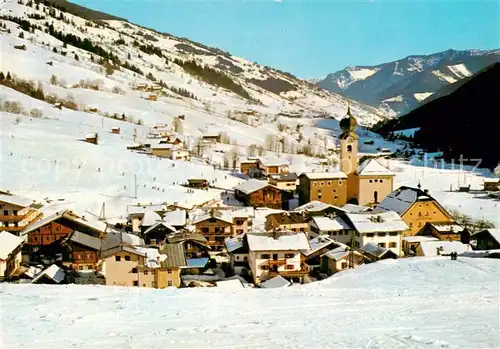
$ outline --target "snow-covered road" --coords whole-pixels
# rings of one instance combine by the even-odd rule
[[[142,348],[215,347],[219,348],[280,347],[322,348],[331,347],[354,348],[474,348],[496,348],[500,346],[499,331],[499,286],[500,264],[498,260],[460,258],[455,262],[442,257],[429,259],[419,258],[380,262],[345,272],[319,283],[283,289],[174,289],[160,290],[89,286],[45,286],[4,284],[0,286],[1,295],[2,345],[6,347],[54,348],[82,347],[121,348]]]

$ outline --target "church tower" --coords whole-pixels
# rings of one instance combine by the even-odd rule
[[[348,178],[347,181],[347,201],[357,200],[359,187],[357,172],[358,166],[358,136],[355,132],[358,123],[351,113],[350,106],[348,106],[347,115],[340,122],[340,126],[342,130],[342,134],[340,136],[340,170],[346,174]]]

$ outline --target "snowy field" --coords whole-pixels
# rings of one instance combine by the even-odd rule
[[[2,311],[1,346],[8,348],[20,347],[39,348],[193,348],[197,347],[238,348],[260,347],[271,348],[325,348],[329,347],[350,348],[496,348],[500,347],[498,308],[500,266],[498,260],[460,258],[456,262],[443,257],[383,261],[346,271],[321,282],[284,289],[168,289],[162,290],[92,286],[49,286],[1,284]]]

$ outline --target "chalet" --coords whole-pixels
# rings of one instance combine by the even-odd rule
[[[353,268],[364,263],[365,258],[363,254],[355,250],[351,251],[348,246],[343,245],[329,251],[321,255],[321,260],[320,271],[327,275],[331,275],[349,268]]]
[[[96,133],[90,133],[85,136],[85,142],[90,143],[96,145],[98,145],[98,134]]]
[[[164,142],[168,144],[172,144],[176,146],[182,146],[184,145],[186,140],[184,136],[177,134],[173,135],[169,135],[165,141],[160,141],[160,144]]]
[[[335,215],[340,214],[346,212],[341,208],[327,204],[323,202],[314,200],[298,207],[294,210],[297,212],[303,212],[309,216],[309,217],[316,216]]]
[[[295,212],[281,212],[267,215],[266,217],[265,230],[269,231],[277,229],[278,230],[283,230],[297,232],[305,232],[308,237],[309,230],[309,226],[307,217],[303,213]]]
[[[465,244],[458,241],[425,241],[420,243],[419,247],[417,249],[416,255],[419,256],[429,257],[444,256],[449,255],[454,252],[459,254],[472,251],[471,245]]]
[[[66,278],[66,274],[64,270],[53,263],[52,265],[36,275],[34,277],[31,282],[33,284],[60,284],[65,282]]]
[[[421,236],[418,235],[414,236],[407,236],[402,238],[402,250],[404,254],[404,256],[408,257],[415,256],[418,248],[421,242],[430,241],[439,241],[439,239],[435,237],[431,236]]]
[[[325,235],[334,240],[344,244],[350,244],[352,236],[355,232],[354,227],[348,223],[347,219],[341,216],[314,216],[309,219],[309,223],[310,235],[313,236]]]
[[[120,134],[120,127],[112,127],[111,132],[113,134]]]
[[[156,249],[134,246],[120,244],[120,245],[102,252],[103,264],[102,269],[106,279],[106,285],[134,286],[138,287],[163,288],[172,286],[176,287],[180,287],[180,268],[186,266],[184,251],[181,244],[170,245],[166,243],[160,251]]]
[[[205,179],[188,179],[187,186],[191,188],[204,189],[208,189],[210,186],[209,181]]]
[[[0,234],[0,280],[8,279],[20,268],[20,264],[22,259],[21,250],[24,240],[21,238],[6,231],[2,231]]]
[[[400,256],[391,250],[393,249],[386,248],[378,244],[370,242],[358,249],[364,256],[366,262],[374,262],[379,260],[388,259],[396,259]]]
[[[312,201],[320,201],[331,205],[342,206],[346,204],[347,200],[347,177],[345,173],[341,172],[327,172],[319,173],[313,172],[311,173],[302,173],[299,177],[299,186],[298,190],[299,194],[299,205],[304,205]]]
[[[325,235],[320,235],[310,240],[309,239],[310,249],[301,251],[304,257],[306,263],[311,266],[320,265],[320,256],[331,250],[336,248],[341,245],[334,240]]]
[[[229,212],[213,210],[209,213],[207,213],[193,217],[192,223],[196,228],[196,232],[201,234],[208,240],[208,244],[214,251],[221,251],[224,247],[225,238],[233,237],[235,235],[233,218]]]
[[[135,89],[141,91],[146,91],[148,89],[148,85],[145,83],[139,83],[135,85]]]
[[[211,134],[207,133],[207,134],[202,135],[202,141],[206,143],[213,144],[220,143],[220,134]]]
[[[298,176],[294,173],[289,173],[285,174],[273,174],[268,176],[268,181],[270,184],[275,186],[283,190],[290,191],[295,191],[297,188]]]
[[[150,94],[147,96],[147,100],[152,101],[157,101],[157,96],[158,98],[157,94]]]
[[[162,204],[157,205],[153,205],[147,204],[149,205],[131,205],[127,206],[128,221],[132,224],[132,230],[134,233],[138,233],[142,230],[140,229],[142,220],[145,215],[146,211],[152,211],[159,215],[160,213],[164,213],[167,209],[166,205]],[[160,219],[161,221],[161,216]]]
[[[225,240],[225,246],[228,253],[230,257],[230,264],[232,270],[235,275],[239,275],[243,273],[243,270],[250,270],[248,262],[248,245],[245,234],[239,234],[233,238],[229,238]]]
[[[76,231],[98,238],[102,237],[106,230],[106,224],[100,221],[79,216],[68,210],[63,210],[46,217],[28,226],[22,233],[22,235],[27,235],[27,240],[26,247],[31,262],[43,261],[46,265],[59,258],[62,260],[63,249],[62,242]]]
[[[151,209],[147,209],[144,214],[140,222],[140,230],[143,235],[148,229],[149,229],[157,224],[157,223],[162,222],[162,219],[160,215]]]
[[[483,190],[486,191],[499,191],[500,189],[500,179],[495,179],[497,180],[493,180],[485,181],[484,183]]]
[[[19,196],[4,194],[0,194],[0,231],[7,231],[17,235],[31,223],[40,219],[42,215],[38,210],[33,207],[34,201],[30,199]]]
[[[251,179],[234,187],[235,194],[235,198],[246,205],[254,207],[266,207],[278,209],[288,209],[288,195],[286,195],[278,188],[264,181],[253,179]]]
[[[151,154],[154,156],[162,157],[166,158],[170,158],[172,152],[175,147],[173,144],[167,144],[169,143],[165,144],[152,144],[150,148],[151,150]]]
[[[166,237],[167,244],[182,244],[184,248],[186,258],[189,262],[189,260],[195,258],[204,258],[209,257],[209,253],[211,249],[206,238],[201,234],[185,230],[180,232],[177,232]]]
[[[301,251],[311,249],[305,233],[277,232],[275,231],[270,233],[246,234],[249,252],[247,257],[254,281],[257,284],[274,277],[280,275],[285,278],[296,279],[300,280],[309,273],[309,268],[305,263]]]
[[[173,160],[179,160],[188,161],[190,158],[190,153],[187,149],[181,148],[174,148],[171,152],[170,159]]]
[[[157,221],[157,222],[145,230],[142,235],[144,238],[146,245],[158,246],[162,247],[161,246],[166,242],[167,236],[176,232],[176,228],[173,227],[163,221]]]
[[[249,176],[250,176],[251,172],[252,169],[257,170],[258,170],[258,159],[243,159],[245,160],[240,160],[240,169],[241,173],[243,173]]]
[[[470,238],[476,241],[476,248],[479,250],[493,250],[500,249],[500,229],[489,228],[491,229],[485,229],[475,234]]]
[[[63,265],[77,271],[96,271],[99,260],[99,255],[101,248],[101,238],[85,234],[78,231],[74,231],[64,240],[62,244],[64,252],[63,255]]]
[[[454,224],[454,218],[424,189],[402,186],[388,195],[376,208],[375,212],[395,211],[410,228],[404,235],[409,236],[417,235],[425,227],[426,223],[436,223],[445,224],[443,223]]]
[[[467,238],[469,234],[468,231],[461,226],[455,223],[451,223],[427,222],[423,230],[423,234],[434,236],[440,240],[451,241],[460,241],[468,243],[469,242]]]
[[[355,230],[354,244],[356,248],[360,248],[369,243],[388,249],[398,257],[402,254],[402,238],[404,233],[408,230],[408,226],[396,212],[390,211],[377,213],[370,212],[364,213],[347,213],[342,216]]]
[[[164,213],[163,217],[163,221],[177,230],[179,230],[183,228],[187,225],[187,214],[185,210],[182,210],[179,209],[170,211]]]
[[[261,172],[262,176],[266,177],[266,176],[274,174],[285,174],[289,172],[289,163],[286,159],[278,158],[260,158],[258,163],[258,167]]]

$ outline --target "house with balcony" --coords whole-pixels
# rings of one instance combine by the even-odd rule
[[[246,234],[241,234],[231,238],[226,239],[225,242],[226,249],[230,257],[230,263],[232,271],[236,275],[242,274],[243,269],[250,270],[248,262],[248,243],[246,239]]]
[[[289,164],[288,160],[281,158],[276,157],[270,158],[264,157],[259,159],[258,167],[263,177],[266,177],[270,175],[281,174],[285,174],[289,173]]]
[[[203,235],[207,240],[208,246],[215,251],[220,251],[224,249],[226,239],[234,236],[237,234],[246,233],[248,217],[234,217],[229,210],[219,210],[213,209],[209,212],[193,217],[191,224],[195,226],[196,232]]]
[[[6,231],[2,231],[0,234],[0,280],[8,279],[20,268],[20,264],[22,259],[21,253],[21,249],[24,242],[22,238],[12,234]]]
[[[367,244],[372,243],[380,247],[385,248],[391,251],[397,256],[402,256],[402,238],[404,234],[409,228],[400,216],[395,212],[391,211],[383,212],[347,213],[342,216],[355,230],[355,235],[354,240],[355,248],[361,248]]]
[[[42,216],[41,212],[32,206],[35,202],[33,200],[20,196],[5,194],[0,194],[0,231],[6,231],[18,236],[29,224],[39,220]]]
[[[296,232],[305,232],[308,237],[309,228],[308,219],[306,215],[302,213],[298,212],[290,211],[292,212],[285,211],[287,212],[282,212],[270,214],[266,216],[266,221],[265,228],[267,231],[276,230],[274,229]]]
[[[259,284],[264,281],[279,275],[290,280],[301,282],[305,276],[309,273],[309,268],[305,262],[304,258],[301,251],[310,249],[309,242],[305,233],[288,232],[284,232],[272,231],[274,232],[256,233],[250,233],[246,235],[248,246],[248,261],[255,284]]]
[[[275,186],[270,184],[266,181],[251,179],[234,187],[235,198],[247,206],[258,207],[265,207],[279,209],[288,209],[288,201],[291,197],[288,193]]]
[[[337,216],[331,215],[333,216],[314,216],[310,218],[308,222],[310,231],[310,236],[314,237],[318,236],[325,235],[334,240],[344,244],[350,244],[351,239],[352,235],[355,231],[354,227],[341,215]]]
[[[209,253],[211,249],[206,238],[202,234],[195,232],[186,230],[182,230],[167,236],[165,241],[169,244],[182,244],[184,248],[186,259],[188,260],[196,258],[204,258],[209,257]]]
[[[100,255],[101,245],[101,238],[86,234],[79,231],[73,231],[62,243],[63,251],[63,265],[73,269],[73,270],[82,272],[85,271],[93,271],[97,270]]]

